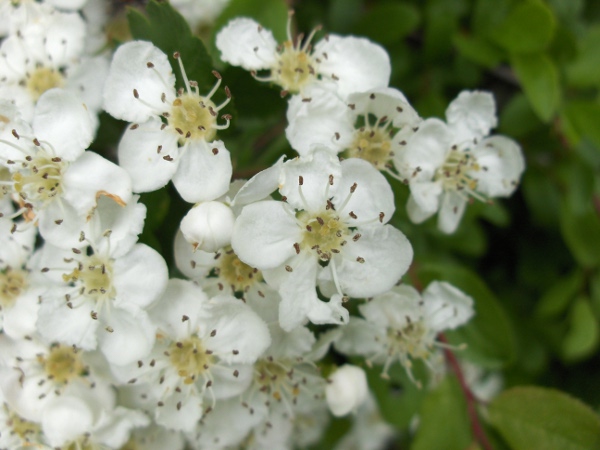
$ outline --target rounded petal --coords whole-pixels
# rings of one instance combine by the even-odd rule
[[[116,307],[111,309],[109,315],[103,315],[101,318],[104,326],[104,330],[99,330],[98,339],[98,346],[108,361],[113,364],[120,365],[127,365],[147,356],[150,352],[153,346],[155,338],[156,327],[150,320],[145,311],[138,311],[132,312]],[[111,332],[106,329],[110,327]]]
[[[369,91],[351,94],[348,98],[348,103],[354,106],[355,114],[372,114],[378,118],[386,117],[393,122],[394,127],[401,128],[405,126],[413,126],[420,122],[421,120],[417,113],[408,101],[402,92],[394,88],[389,87],[370,89]]]
[[[111,197],[118,203],[123,205],[129,202],[132,196],[132,185],[130,176],[124,169],[91,151],[85,151],[76,161],[71,164],[63,175],[64,197],[76,210],[81,215],[86,215],[96,206],[98,197],[104,195]]]
[[[463,215],[467,202],[462,196],[455,192],[447,192],[442,195],[442,200],[438,217],[438,228],[443,232],[449,234],[454,233]]]
[[[340,337],[334,341],[334,345],[337,351],[347,355],[353,355],[370,356],[381,352],[385,349],[382,344],[385,340],[385,332],[386,322],[382,325],[353,316],[347,325],[339,328],[340,333]]]
[[[382,47],[364,38],[349,36],[343,37],[335,35],[330,35],[316,44],[313,55],[321,60],[317,71],[325,77],[336,80],[337,92],[342,98],[346,98],[349,94],[377,88],[383,88],[388,86],[391,72],[391,67],[388,54]]]
[[[215,254],[202,251],[203,250],[194,251],[194,247],[184,237],[180,229],[175,236],[174,250],[175,262],[178,269],[187,277],[193,280],[203,279],[216,264],[215,258]]]
[[[216,36],[216,45],[221,53],[221,59],[226,62],[235,66],[240,66],[247,70],[253,70],[266,69],[274,65],[277,59],[277,44],[271,31],[263,28],[258,23],[251,19],[242,17],[230,21]]]
[[[489,134],[490,130],[497,126],[496,109],[493,95],[487,92],[475,91],[462,91],[455,100],[451,102],[446,111],[446,116],[448,125],[455,134],[453,143],[458,144],[475,139],[479,139]]]
[[[328,383],[325,390],[327,403],[330,410],[334,416],[338,417],[343,416],[355,410],[366,400],[368,392],[368,387],[366,375],[363,369],[353,365],[346,364],[340,367],[328,377]]]
[[[254,176],[243,185],[236,194],[232,203],[232,206],[237,208],[260,200],[264,200],[278,188],[280,174],[285,156],[284,154],[274,165],[260,172]]]
[[[93,58],[84,58],[79,65],[69,72],[69,76],[65,81],[65,87],[70,90],[79,92],[83,100],[92,113],[96,113],[102,109],[103,99],[103,89],[109,68],[109,61],[105,55],[101,55]]]
[[[51,400],[44,410],[42,418],[42,426],[44,434],[51,446],[58,447],[87,433],[91,432],[95,419],[93,409],[82,399],[72,396],[60,396]]]
[[[104,89],[104,107],[106,111],[115,117],[130,122],[143,122],[154,116],[163,112],[165,108],[165,104],[170,105],[175,95],[175,77],[167,57],[162,51],[149,42],[141,41],[132,41],[119,46],[114,55]],[[166,98],[164,104],[161,99],[163,93]],[[134,89],[137,94],[138,99],[134,94]]]
[[[427,286],[423,293],[423,299],[424,317],[429,327],[437,332],[449,329],[453,329],[466,323],[474,314],[473,305],[473,299],[449,283],[434,281]]]
[[[439,210],[440,198],[443,190],[442,184],[437,182],[416,182],[410,184],[410,190],[411,194],[407,208],[410,218],[413,223],[421,223]]]
[[[521,176],[525,168],[525,163],[522,151],[519,145],[512,139],[502,136],[493,136],[483,140],[473,151],[478,163],[482,170],[475,172],[471,172],[468,174],[479,181],[476,190],[490,197],[503,197],[511,195],[517,187]]]
[[[299,243],[302,239],[301,231],[292,212],[286,210],[286,205],[281,202],[271,201],[262,201],[245,206],[240,215],[236,220],[232,236],[231,244],[238,257],[247,264],[261,270],[274,268],[280,266],[288,259],[295,254],[294,243]]]
[[[43,40],[46,52],[46,58],[50,61],[57,67],[69,64],[70,61],[81,56],[84,48],[86,32],[86,25],[81,16],[77,13],[56,13],[52,15],[47,27],[43,32]]]
[[[180,228],[185,238],[198,249],[208,252],[215,252],[221,248],[230,244],[235,218],[231,208],[220,202],[214,201],[201,203],[195,206],[185,215],[181,222]]]
[[[57,88],[46,91],[39,99],[35,109],[32,126],[35,136],[41,141],[47,141],[52,145],[56,156],[69,161],[73,161],[82,154],[93,139],[93,126],[87,108],[79,97],[72,92]]]
[[[404,234],[390,225],[359,228],[361,236],[357,241],[349,241],[338,258],[334,257],[336,264],[335,269],[330,264],[331,270],[336,270],[339,282],[343,293],[355,297],[369,297],[380,294],[390,289],[408,269],[412,261],[413,255],[413,248]]]
[[[185,201],[192,203],[214,200],[228,191],[232,174],[232,167],[230,154],[221,140],[208,143],[200,141],[187,143],[187,147],[181,156],[177,170],[172,179],[174,186]]]
[[[119,143],[118,152],[119,165],[127,171],[132,178],[133,192],[148,192],[156,190],[166,185],[176,172],[178,166],[177,159],[179,152],[177,145],[178,136],[165,129],[161,129],[163,123],[157,118],[153,118],[135,128],[130,127],[126,130]]]
[[[60,198],[50,203],[42,210],[38,214],[38,228],[41,235],[46,241],[58,247],[66,249],[81,247],[79,240],[80,233],[87,228],[86,218],[78,213],[69,203],[63,202]]]

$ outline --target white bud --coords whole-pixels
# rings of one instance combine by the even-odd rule
[[[356,366],[350,365],[344,365],[329,376],[329,383],[326,388],[326,397],[327,403],[333,415],[338,417],[343,416],[355,410],[366,400],[368,392],[366,376],[364,370]]]
[[[180,227],[185,239],[191,244],[201,250],[208,252],[214,252],[225,246],[230,244],[235,218],[231,209],[223,203],[216,201],[211,201],[199,204],[192,208],[182,220]]]

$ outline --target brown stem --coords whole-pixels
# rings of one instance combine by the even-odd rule
[[[462,369],[455,355],[449,348],[444,348],[444,354],[447,362],[451,369],[454,373],[459,383],[467,404],[467,409],[473,435],[484,450],[493,450],[493,447],[489,441],[481,424],[477,411],[477,406],[478,400],[466,383]],[[439,341],[448,344],[448,342],[443,333],[438,336]]]

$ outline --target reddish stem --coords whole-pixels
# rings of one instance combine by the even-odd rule
[[[493,450],[493,447],[489,441],[481,424],[477,411],[477,406],[478,400],[473,393],[467,384],[461,367],[454,353],[449,349],[445,347],[444,354],[447,362],[457,378],[466,401],[469,419],[470,420],[472,432],[475,438],[484,450]],[[445,344],[449,344],[446,338],[443,334],[439,334],[438,339]]]

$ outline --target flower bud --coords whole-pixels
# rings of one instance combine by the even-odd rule
[[[235,219],[234,215],[230,208],[221,202],[215,201],[210,201],[199,204],[191,209],[188,213],[182,220],[180,227],[185,239],[196,248],[208,252],[214,252],[225,246],[230,244],[231,236]]]
[[[333,415],[338,417],[343,416],[356,409],[366,400],[368,391],[365,372],[361,368],[351,365],[343,365],[328,378],[329,383],[326,388],[326,397],[327,403]]]

